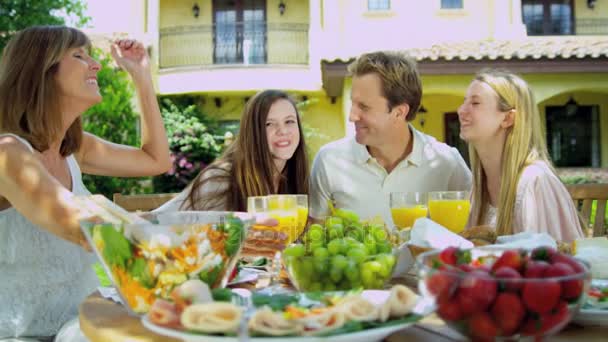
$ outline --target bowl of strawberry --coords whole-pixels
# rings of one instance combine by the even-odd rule
[[[419,269],[419,290],[423,296],[431,299],[436,305],[437,313],[450,327],[475,340],[518,339],[529,337],[537,339],[554,334],[566,326],[578,311],[583,301],[591,279],[589,267],[579,260],[548,247],[540,247],[530,251],[525,250],[484,247],[468,249],[460,249],[452,247],[440,251],[434,250],[418,255],[417,261]]]

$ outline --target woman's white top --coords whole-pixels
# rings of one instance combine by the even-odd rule
[[[571,196],[561,181],[551,170],[548,164],[543,161],[536,161],[524,169],[518,183],[513,215],[513,232],[518,233],[526,231],[537,233],[547,233],[558,241],[569,242],[584,236]],[[484,224],[496,227],[496,220],[499,209],[489,206]]]
[[[56,335],[63,323],[78,315],[78,305],[99,286],[98,280],[91,266],[96,260],[93,254],[87,252],[77,245],[64,240],[33,224],[13,208],[0,210],[0,339],[9,337],[32,336],[36,337]],[[74,156],[70,155],[66,158],[71,176],[72,192],[77,195],[91,195],[83,184],[80,169]],[[24,139],[11,135],[24,144],[33,152],[32,146]]]

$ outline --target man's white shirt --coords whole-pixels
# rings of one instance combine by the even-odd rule
[[[363,219],[370,219],[380,215],[389,228],[394,226],[390,211],[390,192],[418,192],[470,190],[472,179],[470,171],[457,149],[437,141],[434,137],[419,132],[410,125],[413,142],[412,152],[389,173],[370,155],[365,145],[358,144],[354,137],[347,137],[323,146],[315,157],[312,168],[310,194],[310,216],[316,219],[322,219],[329,214],[328,200],[333,200],[336,207],[354,210]]]

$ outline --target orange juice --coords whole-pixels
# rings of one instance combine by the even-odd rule
[[[391,212],[394,223],[398,229],[403,229],[408,227],[412,227],[416,219],[427,216],[427,207],[423,205],[416,205],[418,206],[394,208],[391,208]]]
[[[278,220],[278,224],[276,230],[283,233],[287,235],[286,246],[296,240],[298,236],[298,212],[295,210],[286,211],[284,210],[276,210],[269,213],[270,216]]]
[[[429,200],[429,210],[431,219],[437,223],[447,228],[452,232],[459,233],[464,230],[468,219],[470,208],[470,200]]]

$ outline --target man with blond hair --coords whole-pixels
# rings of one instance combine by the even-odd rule
[[[329,214],[328,201],[332,200],[337,207],[354,210],[363,220],[380,216],[389,227],[394,227],[390,212],[389,196],[390,192],[415,192],[471,190],[471,172],[457,150],[415,129],[409,122],[414,120],[421,102],[422,90],[421,81],[415,61],[406,55],[394,52],[374,52],[361,55],[348,68],[352,78],[350,121],[354,123],[356,135],[327,144],[320,149],[313,163],[310,193],[310,216],[318,220]]]

